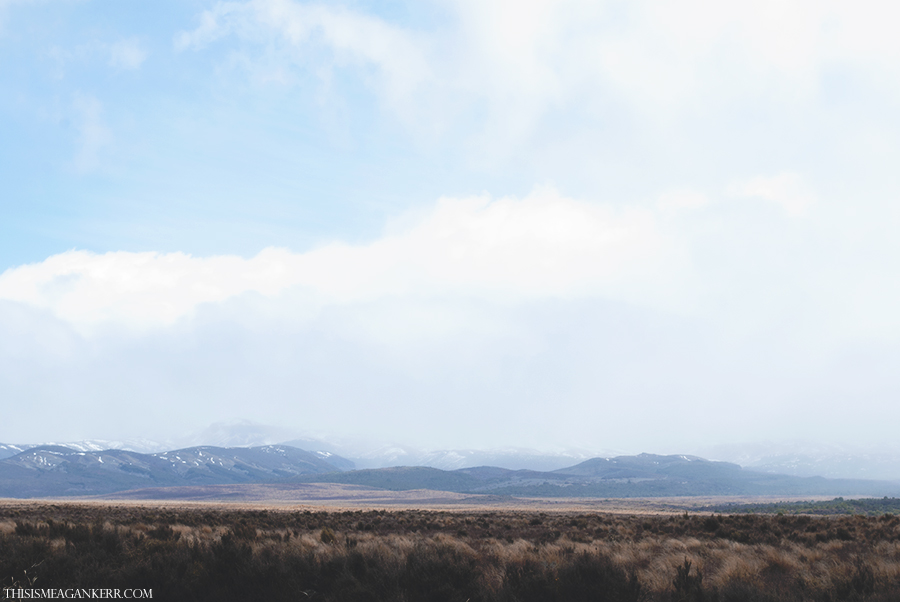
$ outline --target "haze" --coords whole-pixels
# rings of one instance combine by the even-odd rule
[[[0,0],[0,442],[142,438],[168,439],[224,421],[250,420],[299,432],[395,441],[431,448],[530,447],[677,453],[737,443],[793,442],[879,449],[894,443],[899,422],[897,367],[900,359],[900,179],[900,39],[895,32],[900,6],[887,2],[528,2],[448,0],[437,2],[153,2]]]

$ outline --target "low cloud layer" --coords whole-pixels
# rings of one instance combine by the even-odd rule
[[[222,420],[249,419],[301,431],[389,439],[429,447],[518,446],[673,452],[736,441],[803,439],[858,444],[890,443],[897,414],[893,358],[900,357],[889,295],[870,295],[892,268],[890,262],[858,268],[871,249],[851,249],[846,231],[840,239],[847,267],[814,268],[796,246],[809,249],[829,227],[828,204],[805,205],[800,214],[767,193],[795,177],[776,175],[733,184],[711,195],[676,189],[631,210],[566,198],[546,187],[522,198],[447,198],[391,221],[377,239],[365,244],[330,243],[302,252],[271,248],[247,259],[236,256],[193,257],[186,254],[70,251],[0,274],[0,384],[13,403],[1,440],[146,437],[169,439]],[[44,418],[35,423],[33,407],[45,407]]]
[[[9,269],[0,278],[0,297],[42,308],[83,331],[110,323],[134,329],[168,325],[189,315],[201,304],[218,303],[249,292],[271,298],[287,290],[302,290],[314,305],[345,304],[415,296],[466,296],[515,300],[545,298],[579,298],[599,296],[663,302],[667,274],[679,269],[679,249],[662,235],[650,211],[626,211],[564,198],[551,189],[542,189],[522,199],[478,197],[467,199],[442,199],[427,214],[406,216],[374,243],[355,246],[336,242],[301,254],[272,247],[247,260],[233,255],[203,258],[180,254],[69,251],[36,264]]]

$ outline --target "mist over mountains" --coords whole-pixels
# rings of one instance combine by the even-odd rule
[[[767,442],[754,444],[724,445],[704,448],[697,450],[698,455],[730,461],[755,470],[799,476],[821,476],[831,478],[854,478],[900,480],[900,447],[855,447],[832,444],[828,445],[799,442],[777,443]]]
[[[0,443],[0,496],[17,498],[102,495],[136,490],[149,499],[166,489],[165,497],[178,497],[177,488],[222,485],[333,483],[396,491],[425,489],[461,493],[524,497],[641,497],[715,495],[814,495],[875,496],[900,495],[900,480],[834,479],[749,470],[734,463],[707,460],[696,456],[643,454],[628,456],[581,458],[571,454],[542,454],[530,450],[450,451],[425,452],[399,446],[380,446],[361,457],[348,458],[336,453],[340,446],[313,440],[296,440],[278,445],[227,447],[206,445],[146,453],[127,448],[128,442],[111,442],[119,448],[94,440],[69,444],[17,445]],[[246,431],[239,436],[244,442],[253,440]]]
[[[195,447],[241,448],[283,445],[313,452],[324,458],[331,456],[331,463],[341,470],[400,467],[427,467],[448,471],[487,466],[511,470],[551,472],[570,467],[593,458],[610,458],[632,455],[626,450],[573,448],[548,450],[514,447],[487,449],[423,449],[415,446],[369,438],[336,437],[320,433],[303,434],[289,428],[240,420],[215,423],[201,430],[162,441],[138,439],[59,441],[32,443],[0,443],[0,461],[40,445],[62,446],[80,452],[118,450],[148,454]],[[752,471],[802,477],[823,477],[831,479],[852,479],[900,481],[900,448],[881,447],[865,448],[797,442],[765,442],[761,443],[738,443],[679,450],[706,459],[731,463]]]

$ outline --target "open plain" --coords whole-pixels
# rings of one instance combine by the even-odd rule
[[[7,500],[0,502],[0,574],[4,587],[63,588],[153,588],[155,598],[170,600],[335,600],[534,601],[543,600],[676,601],[777,601],[900,600],[900,518],[893,514],[877,516],[826,516],[699,512],[687,508],[688,500],[559,500],[485,499],[428,492],[382,492],[316,486],[302,504],[274,498],[236,501],[156,500]],[[722,499],[691,499],[694,509]]]

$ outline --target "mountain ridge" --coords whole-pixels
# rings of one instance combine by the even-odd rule
[[[733,463],[707,460],[696,456],[643,454],[591,459],[553,471],[517,470],[488,466],[446,470],[422,466],[404,466],[351,470],[352,462],[328,452],[311,452],[285,445],[225,448],[213,446],[199,446],[149,454],[123,450],[81,451],[55,444],[32,447],[0,461],[0,496],[20,498],[62,496],[84,496],[184,486],[278,483],[328,483],[363,486],[392,491],[423,489],[461,493],[527,497],[647,497],[721,495],[900,495],[900,482],[800,477],[752,471]]]
[[[462,493],[489,493],[497,495],[532,497],[649,497],[719,495],[900,495],[900,482],[789,476],[745,470],[737,464],[706,460],[695,456],[640,454],[613,458],[594,458],[570,467],[550,472],[505,469],[494,467],[478,467],[449,471],[425,470],[420,467],[396,467],[392,469],[371,469],[340,474],[307,475],[297,479],[306,482],[326,482],[363,485],[391,490],[408,489],[437,489]]]
[[[157,487],[196,484],[232,484],[276,481],[302,474],[336,472],[343,469],[315,453],[287,446],[264,446],[249,448],[221,448],[213,446],[200,446],[150,454],[113,449],[94,452],[82,451],[59,445],[39,445],[27,449],[13,456],[0,460],[0,497],[31,497],[103,494],[143,487]],[[342,458],[333,458],[339,465],[349,462]]]

